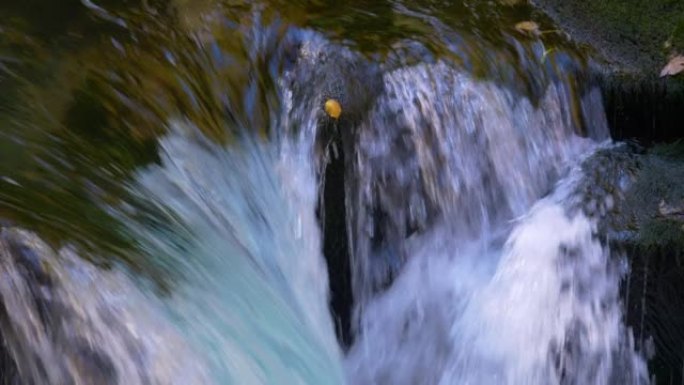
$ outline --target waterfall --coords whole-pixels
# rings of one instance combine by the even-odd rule
[[[531,102],[495,85],[476,81],[441,61],[435,65],[422,65],[396,70],[384,76],[386,92],[376,103],[367,121],[363,122],[356,140],[349,211],[353,213],[356,267],[355,295],[361,304],[393,273],[384,259],[393,258],[395,270],[407,256],[401,245],[404,238],[427,227],[439,217],[447,217],[456,237],[487,237],[500,222],[523,214],[533,202],[549,190],[556,179],[575,157],[588,148],[592,141],[577,135],[578,125],[572,114],[570,101],[575,97],[564,83],[552,83],[535,108]],[[592,136],[605,140],[608,135],[605,117],[599,111],[590,118]],[[587,95],[586,105],[600,103],[599,91],[593,90]],[[374,255],[374,247],[390,253],[391,257]]]
[[[327,278],[320,249],[319,232],[314,216],[317,195],[310,158],[277,151],[267,145],[244,141],[242,148],[230,151],[195,135],[199,132],[186,124],[174,123],[172,133],[162,140],[163,157],[162,166],[143,171],[139,176],[141,193],[178,218],[180,234],[189,238],[188,244],[180,249],[173,244],[178,239],[140,228],[140,237],[153,257],[183,277],[169,305],[187,339],[208,363],[215,383],[294,384],[316,383],[331,384],[341,383],[342,376],[339,364],[339,353],[327,307]]]
[[[55,248],[37,234],[13,227],[4,228],[0,234],[0,367],[7,371],[8,383],[32,385],[105,384],[331,384],[380,385],[425,384],[586,385],[649,384],[646,362],[624,321],[619,284],[628,271],[623,255],[609,248],[604,227],[630,180],[610,139],[599,90],[590,84],[582,69],[570,71],[559,63],[532,62],[535,91],[528,95],[506,82],[479,78],[446,57],[406,65],[379,63],[307,31],[293,64],[277,74],[277,103],[268,100],[268,116],[272,131],[267,139],[256,134],[257,127],[232,127],[250,119],[211,120],[232,135],[224,144],[207,136],[187,115],[168,119],[165,133],[157,138],[159,161],[137,169],[124,185],[128,201],[103,206],[136,242],[132,257],[152,266],[162,284],[116,261],[101,267],[88,252],[68,243]],[[322,245],[322,191],[326,166],[341,158],[344,154],[344,201],[334,202],[345,214],[351,272],[353,343],[346,350],[337,342],[329,305],[331,284]],[[341,121],[331,121],[320,107],[330,97],[339,98],[344,110]],[[261,96],[252,87],[247,106]]]
[[[646,384],[649,380],[643,357],[635,351],[632,332],[624,326],[621,302],[618,293],[620,280],[627,272],[624,256],[614,255],[601,239],[598,228],[599,220],[614,207],[614,196],[610,193],[588,199],[590,187],[605,181],[612,174],[605,172],[592,175],[596,169],[583,170],[578,164],[558,184],[551,195],[539,201],[523,216],[515,220],[511,231],[503,245],[468,242],[458,238],[450,227],[442,225],[410,241],[408,262],[391,288],[371,300],[364,312],[360,338],[346,360],[351,383],[376,384],[485,384]],[[606,184],[618,185],[621,173],[612,171],[615,178]]]
[[[579,186],[594,176],[592,171],[585,176],[580,164],[609,137],[599,91],[592,88],[579,98],[565,82],[551,82],[537,103],[499,86],[474,79],[443,62],[397,69],[384,75],[385,92],[377,100],[355,138],[353,164],[348,173],[349,202],[357,340],[345,361],[350,384],[643,384],[649,379],[642,357],[634,352],[631,330],[625,329],[618,290],[625,262],[599,241],[599,216],[589,217],[583,210],[572,210],[582,196]],[[617,198],[611,197],[599,205],[604,216]],[[617,187],[618,180],[603,182]]]
[[[161,140],[162,164],[141,171],[131,188],[149,210],[158,209],[158,226],[143,218],[124,217],[148,258],[174,280],[171,294],[160,299],[149,291],[149,286],[116,271],[104,272],[83,261],[69,248],[57,255],[33,235],[21,233],[7,235],[8,242],[19,243],[20,251],[3,250],[2,273],[12,279],[3,281],[0,292],[6,312],[3,333],[8,337],[10,351],[19,365],[19,376],[28,383],[57,384],[77,383],[118,384],[342,384],[340,357],[327,307],[327,278],[320,249],[319,231],[313,214],[317,196],[310,159],[247,140],[242,148],[232,151],[211,142],[189,123],[172,122],[169,134]],[[20,269],[29,263],[37,273]]]

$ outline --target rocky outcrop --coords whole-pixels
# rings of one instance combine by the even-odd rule
[[[81,259],[73,248],[65,247],[56,252],[35,234],[18,228],[1,228],[0,233],[0,344],[0,384],[25,385],[59,384],[68,385],[83,384],[116,385],[194,383],[207,383],[181,341],[177,330],[157,313],[158,305],[144,294],[130,279],[120,272],[101,269]]]
[[[623,299],[628,324],[632,326],[638,347],[650,355],[650,371],[656,378],[656,384],[682,383],[684,359],[684,301],[681,294],[684,290],[684,202],[684,145],[661,145],[634,155],[632,166],[633,184],[626,192],[618,215],[612,218],[612,240],[616,249],[623,251],[628,257],[630,272],[623,285]]]
[[[615,139],[636,138],[645,143],[668,141],[681,136],[680,110],[684,102],[684,75],[671,76],[663,78],[659,77],[661,70],[668,62],[671,56],[684,53],[684,2],[663,0],[643,1],[606,0],[600,1],[532,0],[533,4],[545,12],[574,41],[591,49],[602,64],[600,68],[603,90],[607,113]]]
[[[594,47],[616,71],[638,73],[648,77],[655,77],[668,60],[668,55],[684,50],[684,2],[664,0],[640,1],[608,0],[597,1],[581,0],[577,1],[557,0],[533,0],[532,2],[550,15],[561,28],[571,35],[574,40]]]

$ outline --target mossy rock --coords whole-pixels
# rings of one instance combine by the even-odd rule
[[[676,52],[684,52],[684,2],[677,0],[653,0],[646,2],[639,0],[604,0],[600,1],[586,0],[571,1],[563,0],[534,0],[536,4],[554,18],[556,22],[574,38],[595,47],[612,64],[622,71],[645,73],[655,76],[665,64],[669,55]]]
[[[684,285],[684,220],[680,209],[684,202],[684,141],[666,145],[656,145],[647,150],[637,146],[630,146],[629,150],[633,152],[633,162],[623,163],[636,166],[631,168],[623,199],[616,200],[618,204],[614,216],[609,216],[606,224],[610,234],[611,250],[627,257],[629,269],[621,287],[621,299],[624,305],[624,319],[633,332],[637,349],[656,353],[648,359],[649,375],[656,377],[652,384],[679,384],[682,380],[681,366],[684,355],[681,349],[684,343],[684,302],[681,295]],[[670,208],[664,210],[661,201]],[[600,158],[602,164],[606,162],[605,158]]]
[[[682,129],[679,120],[681,107],[684,103],[684,74],[664,77],[658,76],[674,54],[684,54],[684,2],[679,0],[653,0],[649,1],[633,0],[529,0],[537,7],[551,17],[560,29],[579,45],[589,47],[597,64],[596,68],[600,76],[607,114],[614,139],[637,138],[647,144],[660,141],[670,141],[682,136]]]
[[[642,250],[654,250],[663,249],[684,251],[684,215],[664,215],[660,209],[661,203],[678,207],[684,203],[684,142],[677,142],[672,144],[655,146],[646,153],[639,156],[639,169],[634,182],[625,196],[624,210],[621,214],[619,231],[626,231],[634,234],[632,242]]]

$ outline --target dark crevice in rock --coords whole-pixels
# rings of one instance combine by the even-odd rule
[[[634,242],[626,246],[630,262],[630,274],[623,284],[623,299],[626,310],[626,322],[632,328],[638,349],[653,355],[649,361],[649,373],[656,378],[655,384],[679,384],[683,382],[684,358],[684,296],[684,254],[681,250],[667,247],[647,248]]]
[[[327,150],[330,157],[325,169],[322,200],[319,204],[319,217],[323,231],[323,250],[327,264],[331,297],[330,305],[338,340],[344,349],[348,348],[352,344],[351,323],[351,310],[353,302],[351,283],[351,273],[349,245],[346,223],[345,190],[345,169],[344,152],[337,126],[337,122],[329,122],[323,130],[334,131],[334,135],[329,142]]]
[[[20,379],[18,369],[15,360],[9,352],[8,342],[3,334],[7,332],[5,327],[7,316],[5,307],[0,302],[0,385],[29,385],[23,383]]]
[[[617,140],[635,139],[645,145],[661,142],[670,142],[681,138],[684,133],[684,127],[682,123],[682,109],[684,105],[684,82],[679,82],[674,79],[649,81],[634,79],[629,79],[609,74],[602,82],[603,97],[605,102],[606,114],[613,138]]]

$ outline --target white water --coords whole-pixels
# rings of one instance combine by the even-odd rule
[[[635,353],[631,332],[624,327],[617,287],[626,269],[596,237],[597,218],[590,219],[580,211],[571,214],[571,206],[581,175],[577,169],[573,174],[561,182],[552,195],[536,203],[529,213],[517,221],[504,246],[489,249],[477,244],[458,242],[446,227],[439,227],[419,239],[412,240],[411,258],[392,288],[372,300],[363,315],[362,336],[347,358],[347,371],[354,384],[607,384],[648,384],[648,374],[642,357]]]
[[[529,100],[491,83],[478,81],[443,62],[432,65],[419,65],[393,71],[384,75],[386,92],[378,99],[367,120],[362,123],[356,145],[354,180],[350,182],[352,194],[349,209],[352,213],[354,268],[354,293],[360,307],[409,256],[403,245],[405,234],[411,230],[421,232],[441,217],[458,238],[487,240],[504,222],[524,214],[534,202],[548,192],[554,183],[580,155],[595,144],[592,140],[578,136],[580,121],[573,115],[571,103],[601,104],[600,95],[595,91],[589,93],[584,102],[580,101],[565,82],[551,83],[536,107]],[[590,134],[603,141],[609,135],[602,109],[592,109]],[[374,214],[381,211],[388,219],[379,222]],[[382,238],[380,249],[372,244],[372,238]],[[386,263],[388,250],[393,263]]]
[[[565,82],[551,83],[537,105],[488,82],[478,82],[442,63],[400,69],[385,75],[386,91],[362,125],[354,167],[359,180],[350,182],[354,193],[351,204],[353,234],[354,282],[358,336],[344,364],[351,384],[504,384],[508,385],[585,384],[648,384],[648,375],[643,358],[634,349],[631,331],[625,328],[618,291],[625,268],[619,268],[621,259],[599,243],[597,229],[599,217],[590,218],[576,208],[584,198],[581,186],[594,175],[584,175],[579,164],[599,146],[596,141],[578,136],[582,120],[590,122],[588,136],[605,140],[608,132],[599,93],[593,89],[580,101]],[[387,290],[380,289],[389,275],[398,276]],[[570,103],[577,103],[585,116],[576,116]],[[608,203],[601,203],[603,213],[609,210]],[[386,214],[378,220],[377,210]]]

